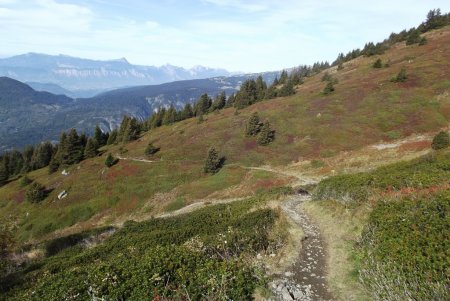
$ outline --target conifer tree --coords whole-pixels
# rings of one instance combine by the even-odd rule
[[[105,165],[108,167],[112,167],[115,163],[116,165],[117,159],[114,158],[110,152],[106,158],[105,163]]]
[[[47,141],[40,144],[35,148],[31,161],[31,166],[33,170],[39,169],[44,167],[48,165],[49,164],[54,152],[54,148],[51,142]]]
[[[218,153],[214,147],[210,147],[208,151],[207,156],[204,167],[204,172],[213,174],[219,171],[221,163],[221,159],[219,157]]]
[[[97,155],[97,151],[98,145],[96,140],[92,138],[89,138],[87,141],[84,151],[84,158],[92,158],[96,156]]]
[[[118,132],[117,129],[113,129],[115,130],[112,130],[109,136],[108,135],[107,145],[110,145],[116,143],[117,139]]]
[[[99,147],[103,146],[107,144],[107,140],[108,138],[106,134],[104,133],[103,132],[99,126],[100,125],[96,125],[94,132],[94,139],[95,141],[98,146]]]
[[[431,145],[434,150],[438,150],[446,148],[450,146],[450,138],[449,133],[445,131],[441,131],[434,137],[432,141],[432,145]]]
[[[335,89],[333,83],[334,82],[329,81],[331,82],[328,82],[323,91],[323,94],[327,95],[333,92],[334,90],[335,92]]]
[[[372,67],[375,68],[382,68],[382,61],[379,57],[373,64]]]
[[[288,78],[288,74],[286,70],[282,70],[280,77],[278,81],[278,84],[284,84],[286,83]]]
[[[63,164],[71,165],[72,164],[79,163],[83,158],[83,146],[81,142],[77,132],[76,129],[70,129],[69,134],[68,133],[67,138],[68,155],[66,161],[60,162]]]
[[[26,201],[33,203],[37,203],[42,201],[45,197],[45,187],[39,183],[37,182],[33,182],[29,187],[26,192],[26,198],[25,196]]]
[[[263,100],[265,96],[267,88],[267,85],[263,79],[261,75],[257,77],[256,82],[256,96],[258,101]]]
[[[32,145],[28,145],[23,149],[22,154],[22,156],[24,161],[23,166],[23,172],[27,172],[32,170],[32,159],[34,152],[34,148]]]
[[[48,167],[48,171],[50,175],[51,174],[57,171],[60,165],[58,160],[57,160],[54,155],[49,163]]]
[[[201,95],[195,106],[195,115],[197,116],[208,113],[209,110],[212,104],[212,101],[210,97],[206,93]]]
[[[183,120],[188,119],[193,117],[194,115],[192,107],[190,103],[187,103],[184,107],[184,108],[181,114],[181,117]]]
[[[406,71],[403,67],[399,73],[398,73],[396,77],[395,77],[390,81],[397,82],[405,82],[407,80],[407,76]]]
[[[211,111],[220,110],[225,107],[226,103],[226,95],[224,91],[221,92],[221,93],[216,96],[211,108]]]
[[[258,133],[260,129],[260,121],[259,116],[257,112],[254,112],[250,117],[247,122],[245,131],[245,135],[248,136],[256,136]]]
[[[275,138],[274,133],[274,132],[270,127],[270,123],[267,121],[265,121],[257,138],[257,143],[260,145],[267,145],[271,143],[274,139]]]

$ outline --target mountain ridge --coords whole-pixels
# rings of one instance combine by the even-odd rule
[[[110,60],[97,60],[80,58],[67,55],[51,55],[31,52],[24,54],[0,59],[0,75],[7,76],[25,82],[33,82],[57,84],[63,88],[72,91],[101,90],[114,89],[126,86],[130,86],[154,84],[158,84],[180,80],[197,79],[219,76],[229,76],[235,74],[224,69],[199,66],[195,66],[188,69],[168,64],[160,66],[150,66],[130,64],[126,58]]]

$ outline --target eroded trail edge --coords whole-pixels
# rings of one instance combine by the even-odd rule
[[[306,214],[302,207],[303,203],[310,200],[310,196],[301,196],[293,196],[283,203],[282,210],[299,226],[304,230],[305,237],[302,243],[302,249],[295,263],[283,274],[278,276],[271,284],[271,288],[278,300],[289,301],[295,300],[310,301],[323,301],[334,300],[328,289],[326,278],[326,256],[324,243],[321,237],[319,228],[311,220]]]

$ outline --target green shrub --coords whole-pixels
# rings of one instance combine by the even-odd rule
[[[432,141],[432,145],[431,145],[434,150],[438,150],[443,149],[449,147],[450,143],[450,137],[448,133],[449,132],[441,131],[434,137]]]
[[[269,235],[276,218],[275,212],[269,209],[249,210],[265,200],[265,195],[248,200],[233,203],[205,207],[189,214],[163,219],[153,219],[143,222],[129,222],[101,244],[89,249],[83,249],[75,243],[81,240],[84,234],[71,236],[54,241],[46,246],[54,255],[22,269],[16,275],[0,275],[0,288],[3,294],[0,299],[15,300],[84,300],[100,298],[106,300],[154,300],[162,298],[172,300],[199,300],[203,299],[226,300],[250,300],[257,285],[264,285],[265,279],[261,272],[246,259],[250,255],[273,248]]]
[[[145,154],[148,156],[152,155],[156,153],[161,149],[159,148],[154,146],[153,143],[150,142],[147,146],[145,150]]]
[[[118,159],[114,158],[111,154],[112,153],[109,153],[105,161],[105,165],[108,167],[112,167],[114,165],[118,162]]]
[[[327,95],[330,94],[335,91],[335,89],[333,83],[334,82],[329,81],[331,82],[328,82],[323,91],[323,94]]]
[[[383,64],[382,65],[382,61],[380,58],[378,59],[373,63],[372,67],[375,68],[382,68]]]
[[[363,257],[363,266],[361,270],[361,278],[372,293],[375,300],[445,300],[448,293],[447,289],[450,283],[450,272],[448,259],[450,255],[448,236],[448,229],[450,229],[450,192],[448,191],[442,194],[424,198],[408,199],[379,203],[374,209],[370,215],[369,221],[362,236],[361,250]]]
[[[24,187],[32,183],[32,180],[26,175],[22,177],[19,183],[20,188],[21,187]]]
[[[406,71],[403,67],[400,72],[397,74],[398,75],[390,80],[393,82],[404,82],[406,81],[408,77],[407,76]]]
[[[406,187],[419,189],[431,187],[448,181],[448,173],[450,169],[450,153],[429,155],[407,162],[401,162],[381,167],[371,172],[359,173],[347,175],[339,175],[330,177],[321,181],[317,186],[312,197],[316,199],[332,199],[340,201],[344,203],[362,202],[368,199],[368,198],[374,190],[385,190],[390,189],[395,190],[399,190]]]
[[[26,201],[33,203],[37,203],[42,201],[45,197],[45,187],[39,183],[37,182],[33,182],[29,187],[26,192],[26,198],[25,196]]]

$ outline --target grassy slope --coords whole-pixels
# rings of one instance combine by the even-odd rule
[[[209,114],[201,125],[194,119],[156,129],[146,134],[137,141],[124,145],[128,151],[122,157],[143,157],[144,149],[150,140],[162,150],[153,158],[160,161],[151,163],[122,160],[109,170],[104,167],[105,154],[70,168],[71,175],[65,177],[58,173],[47,175],[47,169],[31,172],[30,177],[53,189],[46,201],[36,206],[24,203],[24,190],[19,188],[17,181],[0,188],[0,217],[13,221],[18,225],[18,236],[22,241],[43,237],[56,230],[77,224],[77,232],[94,224],[106,224],[119,218],[126,220],[130,212],[148,214],[164,211],[167,206],[179,198],[185,205],[197,199],[215,196],[238,196],[252,194],[262,188],[284,185],[289,182],[289,178],[263,171],[249,170],[242,167],[265,165],[282,166],[307,158],[330,157],[342,151],[354,150],[377,141],[403,137],[413,133],[434,131],[448,125],[450,110],[450,53],[446,50],[450,42],[450,27],[426,34],[429,43],[423,46],[398,44],[380,57],[384,62],[390,60],[390,68],[374,69],[370,66],[378,57],[360,58],[346,63],[342,71],[329,70],[339,81],[333,94],[325,96],[320,93],[325,85],[320,79],[323,73],[307,79],[294,96],[262,102],[242,110],[236,116],[233,109],[224,110],[217,114]],[[243,132],[245,121],[253,111],[258,111],[263,119],[268,118],[276,132],[276,141],[267,147],[258,146],[254,139],[244,137]],[[227,159],[226,164],[237,164],[227,166],[214,176],[206,176],[201,173],[206,151],[210,145],[215,145]],[[406,68],[409,78],[406,83],[391,83],[390,78],[397,74],[401,68]],[[69,196],[59,202],[56,197],[61,190],[68,190]],[[119,153],[119,146],[112,146],[105,151]]]

